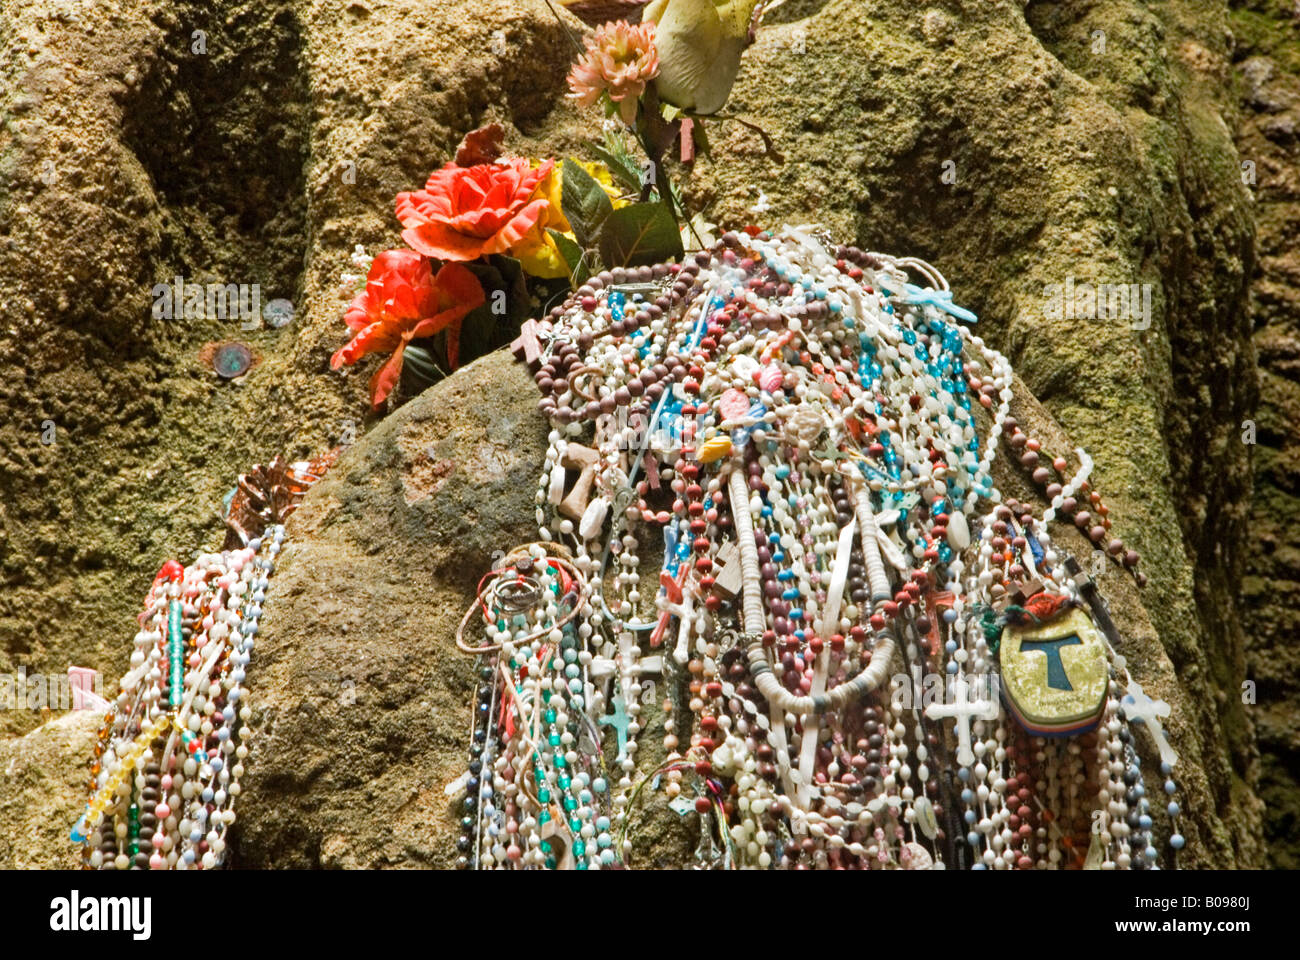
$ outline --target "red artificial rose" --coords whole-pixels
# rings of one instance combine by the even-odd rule
[[[426,256],[453,261],[472,260],[486,254],[503,253],[519,242],[538,219],[548,200],[534,197],[538,185],[550,172],[555,162],[549,160],[533,168],[526,158],[513,158],[463,168],[450,163],[431,175],[424,190],[397,194],[396,215],[406,229],[402,235],[411,248]]]
[[[377,409],[396,384],[402,369],[404,348],[413,339],[432,336],[443,329],[447,329],[447,358],[452,370],[457,367],[460,324],[465,315],[485,302],[485,296],[479,281],[470,270],[458,264],[445,264],[434,276],[430,260],[410,250],[388,250],[373,259],[365,290],[354,299],[345,316],[348,327],[356,332],[354,338],[332,356],[331,367],[336,369],[345,364],[354,364],[369,352],[391,352],[392,356],[376,371],[370,382],[372,402]]]

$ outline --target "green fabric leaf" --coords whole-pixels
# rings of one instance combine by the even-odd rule
[[[590,263],[590,258],[578,243],[565,234],[548,227],[548,232],[565,261],[569,270],[571,286],[575,289],[587,280],[591,274]]]
[[[608,267],[649,265],[682,257],[683,251],[678,225],[665,204],[659,202],[629,205],[613,212],[607,221],[600,237],[600,252],[603,263]]]
[[[515,325],[523,322],[530,314],[530,297],[526,273],[521,262],[517,259],[504,254],[495,254],[490,257],[491,263],[496,267],[503,280],[502,288],[507,291],[507,311],[505,315]]]
[[[416,396],[427,388],[445,377],[444,369],[435,359],[431,348],[435,339],[422,339],[404,347],[401,379],[402,393],[407,396]]]
[[[485,259],[464,264],[479,278],[485,294],[485,303],[468,314],[462,322],[459,350],[459,361],[462,366],[507,343],[517,335],[518,329],[531,313],[531,296],[522,264],[516,259],[503,254],[494,254]]]
[[[569,222],[580,245],[584,248],[594,247],[604,224],[613,211],[611,202],[600,183],[592,177],[577,163],[567,159],[563,161],[562,173],[563,183],[561,204],[563,213]]]
[[[619,157],[606,148],[592,144],[591,149],[606,166],[616,180],[631,192],[638,192],[641,188],[641,174],[630,157]]]
[[[505,317],[493,313],[490,303],[480,306],[466,315],[462,322],[459,341],[458,357],[460,366],[464,366],[473,360],[485,355],[495,349],[498,327],[502,325]]]

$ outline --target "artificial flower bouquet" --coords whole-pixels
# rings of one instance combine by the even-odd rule
[[[656,0],[645,6],[641,23],[605,22],[590,35],[568,78],[572,98],[583,106],[604,105],[607,118],[602,143],[589,145],[598,161],[540,159],[503,155],[504,128],[492,123],[467,135],[452,161],[432,172],[422,189],[397,194],[394,208],[406,246],[367,257],[362,249],[353,260],[364,272],[345,278],[345,286],[360,285],[343,318],[354,337],[332,355],[331,367],[354,365],[372,352],[388,357],[369,379],[371,403],[377,410],[402,381],[411,396],[456,367],[512,340],[525,320],[602,270],[680,260],[693,228],[662,160],[667,149],[679,141],[681,161],[689,165],[697,148],[706,149],[700,117],[722,108],[763,6],[754,0]]]

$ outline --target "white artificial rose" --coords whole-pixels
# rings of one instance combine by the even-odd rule
[[[672,105],[706,115],[718,112],[725,105],[739,70],[741,54],[749,43],[751,21],[759,0],[651,0],[643,14],[643,22],[656,23],[655,43],[659,57],[660,69],[655,84],[660,99]]]

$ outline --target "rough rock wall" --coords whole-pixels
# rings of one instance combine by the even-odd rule
[[[390,198],[446,159],[461,133],[491,118],[505,122],[518,152],[572,151],[595,124],[561,103],[568,42],[540,0],[321,3],[303,0],[197,3],[88,0],[76,6],[8,2],[0,19],[4,122],[0,138],[0,401],[15,415],[0,427],[0,673],[19,664],[58,672],[74,661],[119,677],[140,594],[162,559],[215,543],[214,509],[238,468],[282,448],[299,455],[335,442],[363,415],[362,377],[339,378],[325,367],[342,334],[334,285],[353,243],[395,245]],[[1245,307],[1253,241],[1249,197],[1237,176],[1224,4],[995,2],[861,5],[860,1],[791,3],[748,54],[730,109],[767,127],[789,161],[780,169],[762,157],[755,136],[726,121],[709,125],[715,157],[701,162],[688,196],[724,223],[815,219],[869,247],[924,256],[941,267],[1051,415],[1098,459],[1098,485],[1112,505],[1119,534],[1143,552],[1151,581],[1139,605],[1116,575],[1101,584],[1118,602],[1139,678],[1175,704],[1174,739],[1186,759],[1191,863],[1262,865],[1252,720],[1234,694],[1246,672],[1235,604],[1249,476],[1237,426],[1254,404],[1254,362]],[[468,666],[438,673],[406,643],[410,632],[451,615],[488,559],[476,537],[508,549],[515,528],[500,516],[467,532],[471,548],[434,573],[403,566],[398,549],[448,508],[437,488],[449,456],[400,451],[399,432],[418,419],[431,442],[493,421],[476,410],[516,379],[504,370],[474,393],[471,373],[438,389],[471,409],[404,409],[348,456],[336,481],[361,548],[341,564],[310,541],[331,528],[324,487],[303,514],[303,560],[289,555],[250,682],[267,688],[267,737],[257,751],[236,862],[357,865],[443,862],[450,855],[438,792],[464,758],[458,736],[423,715],[468,702]],[[319,627],[340,663],[366,674],[330,624],[347,625],[359,652],[384,651],[376,676],[406,676],[379,700],[375,726],[294,756],[286,731],[311,729],[343,671],[300,687]],[[156,320],[149,315],[151,285],[174,277],[255,283],[299,306],[289,327],[243,332],[231,320]],[[1152,284],[1151,326],[1045,318],[1043,288],[1074,280]],[[264,359],[239,385],[219,384],[196,360],[203,342],[234,337],[250,342]],[[364,490],[391,515],[409,494],[410,475],[428,499],[401,528],[363,519]],[[511,484],[532,487],[523,443],[486,459],[489,480],[511,463]],[[410,808],[371,810],[372,792],[410,789]],[[344,591],[369,605],[329,610],[312,597]],[[419,758],[426,765],[384,787],[384,771]],[[0,728],[20,733],[36,721],[28,714],[3,714]],[[397,817],[411,848],[380,837]],[[44,420],[55,421],[56,442],[42,443]],[[349,731],[357,713],[326,728]]]
[[[242,332],[239,318],[154,318],[151,290],[157,282],[260,284],[264,297],[299,301],[305,251],[303,178],[308,114],[296,65],[302,37],[288,4],[228,4],[218,13],[203,5],[103,1],[91,3],[7,3],[0,19],[0,311],[0,403],[6,412],[0,432],[0,672],[19,666],[57,672],[76,662],[117,679],[139,592],[167,556],[188,555],[213,537],[214,512],[239,468],[292,441],[299,418],[287,415],[316,370],[290,361],[298,326]],[[205,341],[245,339],[267,360],[239,385],[221,384],[196,359]],[[0,730],[21,731],[33,721],[31,713],[0,713]],[[315,376],[317,393],[341,394],[340,384]],[[207,53],[192,52],[201,28]]]
[[[1254,682],[1255,716],[1262,760],[1259,794],[1266,804],[1265,831],[1271,866],[1288,869],[1300,868],[1300,719],[1297,715],[1300,669],[1295,640],[1300,634],[1300,545],[1295,531],[1300,525],[1300,317],[1300,9],[1278,1],[1235,4],[1231,21],[1236,39],[1235,59],[1244,114],[1238,145],[1257,203],[1258,257],[1251,314],[1260,369],[1260,407],[1255,419],[1255,491],[1247,537],[1247,561],[1242,597],[1250,680]]]
[[[101,718],[90,712],[70,712],[49,721],[25,736],[0,740],[0,868],[9,869],[71,868],[79,862],[76,849],[67,841],[70,827],[84,811],[87,774],[83,761],[93,749]]]
[[[542,0],[426,3],[310,3],[287,0],[89,1],[4,3],[0,33],[0,407],[0,673],[64,671],[70,663],[96,668],[115,682],[141,592],[164,559],[213,545],[216,511],[238,472],[278,451],[305,457],[365,427],[364,379],[329,372],[328,355],[344,341],[337,282],[354,244],[400,245],[391,200],[446,160],[462,134],[491,116],[513,125],[521,150],[558,101],[570,51]],[[297,310],[288,327],[245,330],[242,317],[154,317],[152,287],[180,276],[186,283],[259,284],[263,303],[286,298]],[[230,340],[248,343],[263,361],[237,383],[220,381],[198,359],[204,343]],[[0,733],[23,733],[40,719],[28,711],[0,711]],[[495,55],[494,30],[502,30],[505,56]]]

